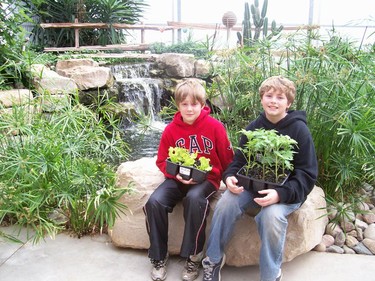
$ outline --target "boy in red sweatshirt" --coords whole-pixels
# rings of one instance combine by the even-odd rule
[[[146,218],[146,224],[150,240],[149,257],[153,266],[151,274],[152,280],[165,280],[167,272],[166,267],[168,259],[168,216],[179,201],[183,201],[185,227],[180,254],[186,261],[182,274],[182,280],[188,281],[196,279],[199,274],[199,268],[203,255],[203,250],[205,239],[206,220],[210,210],[209,199],[219,189],[222,174],[232,160],[234,153],[225,128],[222,123],[210,116],[210,108],[205,106],[206,96],[205,89],[197,79],[188,79],[177,85],[175,93],[175,101],[178,109],[171,123],[167,125],[161,137],[157,157],[156,164],[165,177],[165,181],[158,186],[152,194],[144,207]],[[198,152],[198,158],[203,156],[210,159],[212,169],[209,173],[207,179],[201,183],[197,183],[192,180],[184,180],[179,174],[172,176],[166,172],[166,161],[170,147],[182,147],[187,149],[192,153]]]

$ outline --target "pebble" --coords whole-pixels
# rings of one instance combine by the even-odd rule
[[[368,226],[369,225],[365,222],[361,220],[357,219],[355,221],[355,226],[362,229],[363,230],[365,230]]]
[[[360,242],[354,237],[349,235],[346,237],[346,241],[345,243],[348,247],[353,248]]]
[[[355,229],[355,227],[354,223],[346,221],[342,223],[341,226],[344,232],[349,232]]]
[[[364,238],[368,238],[374,240],[375,240],[375,223],[370,225],[365,229],[364,234]]]
[[[362,241],[364,239],[363,234],[363,230],[361,228],[357,228],[356,231],[356,237],[358,241]]]
[[[371,212],[369,213],[363,214],[363,220],[368,224],[370,224],[375,223],[375,214]]]
[[[358,243],[357,245],[353,247],[353,249],[357,254],[372,255],[371,251],[362,243]]]
[[[336,210],[329,206],[329,217],[331,221],[327,225],[321,243],[314,248],[315,251],[345,254],[352,254],[375,255],[375,188],[369,184],[365,184],[361,190],[363,197],[363,203],[361,203],[357,206],[359,210],[361,210],[360,214],[355,214],[349,211],[346,217],[339,223],[333,223],[332,221],[334,218],[333,214],[337,214]],[[347,208],[342,203],[341,206]]]
[[[345,245],[344,244],[343,249],[345,254],[356,254],[356,252],[352,249]]]
[[[324,243],[320,243],[314,247],[313,250],[319,252],[326,252],[327,247],[326,246]]]
[[[338,232],[342,232],[342,230],[339,225],[331,222],[332,223],[328,223],[326,227],[325,233],[332,236],[333,237],[335,237],[336,236]]]
[[[323,235],[322,239],[322,243],[327,247],[329,247],[333,245],[334,245],[335,241],[335,238],[331,235],[326,234],[324,235]]]
[[[333,245],[329,247],[328,246],[326,252],[335,253],[342,254],[344,253],[344,249],[341,247],[334,245]]]
[[[362,202],[358,204],[357,207],[359,210],[364,211],[369,211],[370,209],[369,205],[367,203],[363,202]]]
[[[348,232],[347,235],[352,236],[356,238],[357,238],[358,234],[359,233],[355,230],[351,230],[353,231]]]
[[[371,253],[375,255],[375,240],[369,239],[370,238],[365,238],[362,242],[366,248],[368,248]]]
[[[345,234],[343,232],[339,232],[334,239],[334,243],[336,246],[343,247],[344,243],[345,245],[346,238]]]

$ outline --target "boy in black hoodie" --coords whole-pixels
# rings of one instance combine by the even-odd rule
[[[287,216],[299,208],[313,188],[317,178],[318,170],[314,145],[311,134],[306,124],[306,115],[304,111],[289,110],[295,98],[296,90],[294,83],[288,79],[281,76],[274,76],[267,79],[261,84],[259,91],[264,112],[246,127],[246,130],[254,130],[260,128],[276,130],[279,134],[288,135],[298,143],[293,160],[294,169],[285,184],[281,187],[259,191],[263,197],[254,197],[252,193],[237,185],[236,173],[246,164],[246,160],[242,152],[238,148],[232,162],[223,174],[223,180],[227,188],[217,205],[213,216],[207,248],[206,257],[202,262],[204,269],[203,280],[220,281],[220,269],[225,263],[224,249],[231,236],[236,220],[249,208],[261,208],[255,219],[262,244],[260,254],[260,281],[281,281],[281,266],[288,223]],[[243,148],[248,139],[243,134],[239,143],[239,147]]]

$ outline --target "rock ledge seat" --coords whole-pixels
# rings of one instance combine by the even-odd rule
[[[121,198],[121,202],[127,205],[128,209],[126,215],[122,214],[116,221],[114,226],[110,233],[113,244],[118,247],[138,249],[148,249],[149,243],[145,222],[145,217],[142,208],[155,188],[163,181],[164,177],[155,164],[155,158],[148,157],[122,163],[117,170],[117,185],[126,187],[131,181],[136,191],[130,195],[125,195]],[[328,220],[325,209],[326,203],[323,190],[316,186],[300,209],[290,215],[284,256],[282,261],[287,262],[302,254],[311,250],[321,242]],[[237,222],[232,239],[226,248],[226,264],[239,267],[259,264],[260,241],[254,219],[251,213],[247,213]],[[169,238],[169,254],[179,254],[184,225],[182,204],[180,202],[169,216],[170,233]],[[208,233],[211,219],[216,203],[225,187],[224,185],[213,198],[207,228]]]

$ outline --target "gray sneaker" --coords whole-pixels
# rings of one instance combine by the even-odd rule
[[[220,262],[216,264],[212,263],[209,259],[209,257],[206,257],[202,262],[203,267],[204,271],[203,281],[220,281],[221,279],[221,275],[220,271],[223,266],[224,266],[226,257],[225,258],[225,254],[220,261]]]
[[[164,260],[157,260],[151,259],[151,262],[153,266],[152,270],[151,275],[152,280],[157,281],[162,281],[166,279],[167,274],[167,270],[166,268],[168,261],[169,256],[168,254],[168,252]]]
[[[191,281],[196,279],[199,275],[199,267],[201,263],[203,256],[203,252],[198,253],[200,254],[194,255],[190,255],[190,256],[186,261],[184,268],[182,272],[182,280],[185,281]]]

